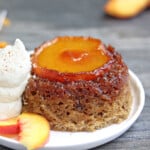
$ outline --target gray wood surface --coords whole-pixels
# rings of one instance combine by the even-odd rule
[[[76,35],[91,36],[101,38],[104,42],[108,44],[112,44],[123,56],[130,69],[135,72],[143,84],[145,90],[146,100],[144,109],[138,119],[132,127],[125,133],[118,138],[107,144],[94,148],[94,150],[149,150],[150,148],[150,80],[150,14],[150,10],[146,10],[141,14],[133,19],[125,20],[120,20],[109,17],[103,13],[103,7],[106,0],[0,0],[0,9],[8,9],[8,16],[11,21],[11,27],[4,27],[0,34],[0,40],[5,40],[11,43],[17,38],[23,40],[28,50],[34,49],[36,47],[44,41],[55,37],[59,35]],[[8,148],[1,146],[0,147],[1,150],[9,150]]]

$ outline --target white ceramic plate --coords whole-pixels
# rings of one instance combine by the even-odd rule
[[[114,139],[118,137],[130,128],[131,126],[136,120],[139,116],[144,106],[145,96],[143,87],[140,81],[135,74],[131,71],[129,71],[130,74],[131,84],[133,99],[132,109],[130,114],[128,118],[123,122],[119,124],[113,125],[110,126],[93,132],[78,132],[74,133],[70,132],[61,132],[51,131],[50,134],[50,138],[47,144],[42,148],[39,149],[41,150],[50,150],[48,149],[57,150],[70,150],[89,149],[103,144],[113,140]],[[15,149],[19,150],[23,150],[26,148],[16,141],[4,137],[0,137],[0,144]]]

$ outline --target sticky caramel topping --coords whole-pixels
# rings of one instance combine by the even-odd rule
[[[71,73],[86,72],[91,71],[102,66],[106,63],[108,62],[109,58],[105,53],[101,45],[102,44],[100,40],[90,38],[76,37],[60,37],[49,43],[43,47],[42,48],[39,52],[36,57],[37,58],[36,62],[40,67],[61,72]]]

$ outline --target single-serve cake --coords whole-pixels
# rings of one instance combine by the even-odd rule
[[[89,37],[58,37],[53,40],[45,42],[35,50],[31,57],[32,63],[32,73],[23,95],[23,112],[32,112],[40,114],[47,118],[52,130],[69,131],[91,131],[105,127],[109,125],[119,123],[127,118],[130,110],[132,100],[129,75],[127,66],[124,62],[120,54],[111,46],[106,46],[101,40]]]

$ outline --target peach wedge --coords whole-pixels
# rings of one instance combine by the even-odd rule
[[[18,138],[19,142],[26,146],[28,150],[36,149],[37,148],[41,147],[48,141],[50,128],[48,121],[43,117],[39,115],[28,113],[24,113],[19,116],[20,132]]]
[[[0,48],[5,48],[8,44],[8,43],[4,41],[0,41]]]
[[[11,136],[15,135],[19,133],[19,129],[18,118],[16,117],[14,118],[13,118],[5,120],[1,120],[0,123],[0,135],[6,136],[11,135],[13,135]]]
[[[142,11],[148,7],[148,3],[150,2],[149,0],[109,0],[106,4],[104,8],[105,12],[109,15],[117,18],[122,18],[122,19],[126,18],[130,18],[135,16],[142,12]]]

